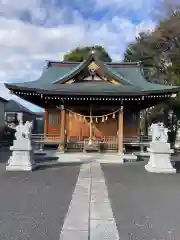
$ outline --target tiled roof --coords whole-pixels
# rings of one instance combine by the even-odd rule
[[[107,93],[111,94],[147,92],[168,91],[177,92],[175,87],[170,86],[151,83],[146,80],[143,76],[141,72],[141,68],[139,63],[105,63],[101,62],[100,65],[104,72],[119,80],[123,84],[119,85],[115,85],[104,81],[103,83],[82,83],[64,84],[67,80],[71,79],[81,72],[92,60],[99,62],[98,58],[94,54],[90,54],[88,58],[83,62],[79,63],[65,62],[51,62],[47,65],[50,67],[45,68],[40,77],[36,81],[20,83],[12,84],[5,84],[10,90],[17,89],[26,91],[30,91],[35,90],[38,92],[49,91],[49,93],[55,92],[56,94],[60,94],[64,93],[68,94],[68,92],[72,94],[83,93],[90,93],[94,94]]]

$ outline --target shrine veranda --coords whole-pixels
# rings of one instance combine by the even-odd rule
[[[66,149],[82,150],[85,143],[90,142],[105,142],[107,150],[115,150],[119,152],[123,152],[123,143],[125,138],[137,138],[140,134],[140,111],[153,106],[159,103],[175,96],[180,91],[180,87],[152,83],[148,82],[143,76],[141,69],[141,65],[137,62],[125,62],[121,63],[111,62],[106,63],[100,60],[95,52],[91,52],[85,61],[81,62],[60,62],[48,61],[47,65],[42,72],[41,76],[37,80],[30,82],[5,84],[8,89],[14,94],[28,101],[45,109],[44,138],[44,143],[56,143],[63,148],[66,144]]]

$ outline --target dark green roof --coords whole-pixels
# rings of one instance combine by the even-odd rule
[[[14,112],[27,113],[33,115],[35,115],[35,113],[31,111],[19,103],[13,100],[9,100],[5,105],[5,112]]]
[[[49,66],[45,68],[40,77],[36,81],[20,83],[12,84],[6,84],[7,88],[14,90],[33,91],[52,94],[67,94],[76,95],[80,93],[83,94],[93,94],[91,95],[104,94],[115,95],[139,93],[169,92],[178,92],[179,88],[174,86],[162,85],[148,82],[142,75],[140,65],[137,63],[104,63],[100,62],[94,54],[90,54],[88,58],[83,62],[79,63],[65,62],[50,62]],[[112,84],[105,81],[103,82],[88,82],[68,84],[64,84],[67,80],[71,79],[79,74],[92,60],[96,62],[100,67],[103,71],[105,75],[109,75],[113,78],[119,79],[122,84],[118,85]]]

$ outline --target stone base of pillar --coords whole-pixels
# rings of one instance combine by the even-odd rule
[[[6,168],[7,171],[31,171],[36,168],[35,160],[34,159],[34,155],[31,144],[30,140],[26,139],[25,139],[21,141],[14,140],[14,145],[9,149],[12,151],[12,155],[9,159]]]
[[[170,148],[170,144],[168,143],[160,142],[156,141],[158,142],[153,142],[150,144],[150,148],[148,150],[150,154],[150,156],[148,164],[146,165],[145,166],[146,171],[156,173],[176,173],[176,169],[174,169],[171,163],[171,155],[173,152],[172,148],[171,150]]]
[[[60,143],[58,147],[58,151],[64,153],[65,151],[65,143]]]
[[[84,145],[83,153],[84,152],[89,153],[100,152],[100,149],[97,144],[93,144],[93,142],[90,146],[89,144]]]

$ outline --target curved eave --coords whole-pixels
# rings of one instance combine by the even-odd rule
[[[97,92],[87,91],[81,91],[77,92],[73,91],[74,92],[67,91],[63,91],[45,90],[37,91],[38,93],[48,95],[59,95],[66,96],[64,95],[70,96],[77,95],[75,96],[84,95],[101,96],[105,95],[103,96],[143,96],[155,94],[156,95],[161,95],[171,93],[176,93],[180,91],[180,89],[175,91],[171,89],[166,89],[168,90],[164,90],[148,91],[138,91],[134,92],[128,91],[117,92],[109,91],[101,91]]]
[[[11,91],[30,92],[34,92],[39,94],[52,95],[63,95],[61,96],[70,95],[94,95],[94,96],[97,95],[121,96],[126,95],[133,96],[138,95],[140,96],[145,95],[149,95],[156,94],[156,95],[160,94],[173,93],[171,94],[180,92],[180,87],[169,88],[160,90],[151,90],[129,91],[120,91],[119,92],[115,91],[110,91],[106,90],[100,91],[90,91],[87,89],[79,91],[78,92],[78,87],[76,92],[74,89],[73,91],[69,89],[65,90],[54,90],[50,89],[48,90],[33,88],[29,88],[21,86],[21,87],[16,85],[8,84],[6,82],[5,86]]]
[[[17,90],[16,91],[18,90],[21,91],[27,91],[25,92],[30,91],[36,91],[39,89],[35,88],[29,88],[21,86],[17,86],[19,85],[4,83],[6,84],[4,84],[6,88],[7,88],[11,91]]]

